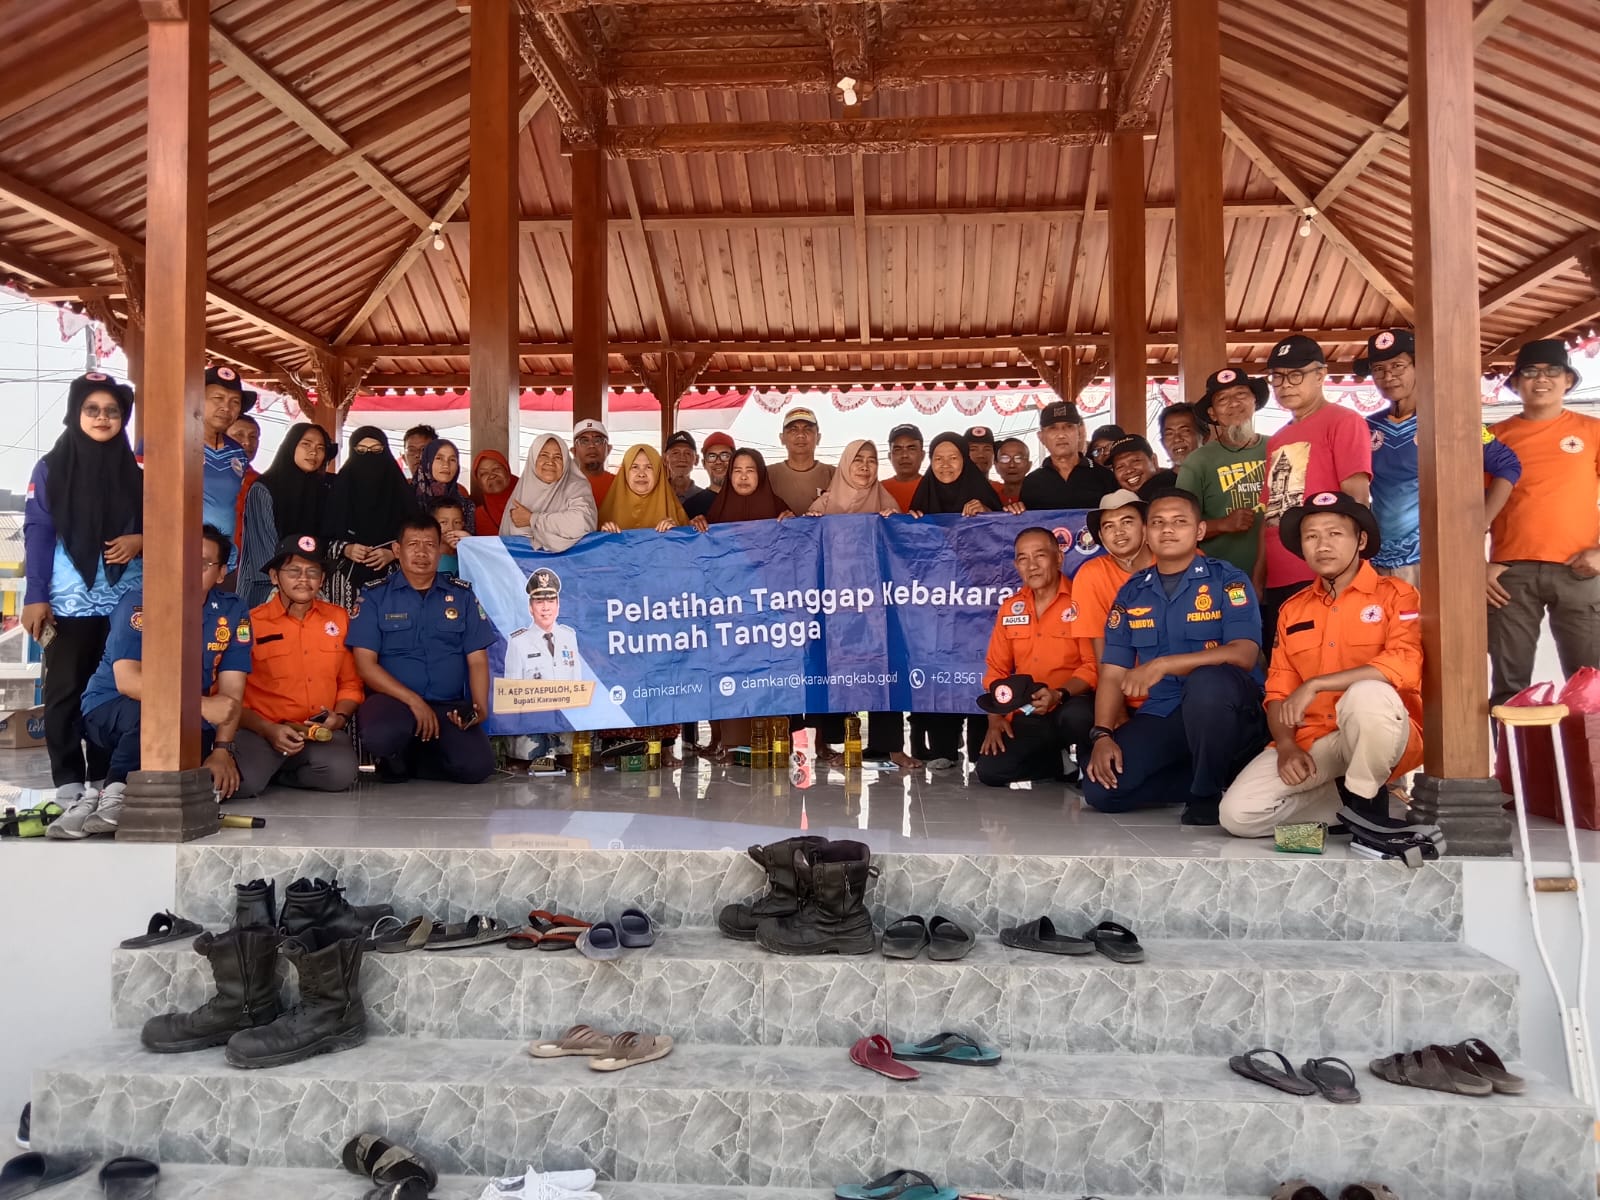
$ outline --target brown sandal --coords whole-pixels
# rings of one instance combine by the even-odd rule
[[[1501,1058],[1482,1039],[1471,1038],[1451,1048],[1455,1053],[1466,1060],[1477,1074],[1489,1082],[1495,1092],[1506,1094],[1523,1094],[1526,1090],[1526,1080],[1507,1071]]]
[[[1494,1091],[1491,1083],[1473,1068],[1470,1060],[1457,1055],[1452,1048],[1432,1044],[1420,1051],[1393,1055],[1370,1063],[1371,1072],[1382,1080],[1399,1085],[1472,1096],[1488,1096]]]
[[[589,1064],[590,1070],[603,1071],[614,1071],[660,1059],[670,1053],[673,1047],[673,1039],[669,1036],[650,1035],[629,1031],[617,1035],[611,1042],[610,1052],[600,1057],[592,1058]]]
[[[1297,1179],[1284,1182],[1272,1193],[1271,1200],[1328,1200],[1326,1194],[1320,1189],[1312,1185],[1306,1179]]]
[[[538,1058],[555,1058],[571,1056],[596,1056],[608,1054],[612,1049],[616,1039],[585,1024],[579,1024],[568,1028],[558,1040],[532,1042],[528,1048],[528,1054]]]
[[[579,918],[565,914],[553,913],[547,910],[535,910],[529,913],[530,925],[539,929],[541,934],[534,948],[543,951],[558,951],[576,948],[578,936],[593,924]]]

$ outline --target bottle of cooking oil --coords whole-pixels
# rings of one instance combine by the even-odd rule
[[[769,770],[771,757],[770,732],[767,718],[756,718],[752,721],[751,732],[751,769],[757,771]]]
[[[661,767],[662,757],[662,743],[659,730],[652,730],[651,737],[647,742],[646,755],[646,770],[657,770]]]
[[[787,716],[769,718],[771,731],[770,739],[772,760],[772,768],[776,770],[786,770],[790,759],[791,749],[790,720]]]
[[[861,719],[858,713],[848,713],[845,717],[844,766],[847,770],[862,767]]]
[[[580,731],[573,734],[572,773],[578,773],[587,772],[591,769],[593,736],[591,732],[585,731]]]

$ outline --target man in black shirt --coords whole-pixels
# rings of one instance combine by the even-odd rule
[[[1048,456],[1045,462],[1023,480],[1020,496],[1025,507],[1032,510],[1059,509],[1093,509],[1103,496],[1118,489],[1115,479],[1109,470],[1091,463],[1080,454],[1082,418],[1073,403],[1058,401],[1040,409],[1040,440]]]
[[[1120,487],[1133,492],[1148,503],[1158,491],[1178,486],[1175,470],[1160,468],[1151,445],[1146,438],[1134,435],[1126,437],[1113,445],[1107,457],[1107,463]]]

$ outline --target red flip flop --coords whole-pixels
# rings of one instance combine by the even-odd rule
[[[920,1072],[893,1058],[891,1042],[880,1034],[859,1039],[850,1049],[850,1059],[858,1065],[892,1079],[906,1081],[920,1079]]]

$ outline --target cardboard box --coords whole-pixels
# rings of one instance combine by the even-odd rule
[[[44,748],[45,744],[43,710],[42,705],[30,708],[0,713],[0,748],[15,749]]]

